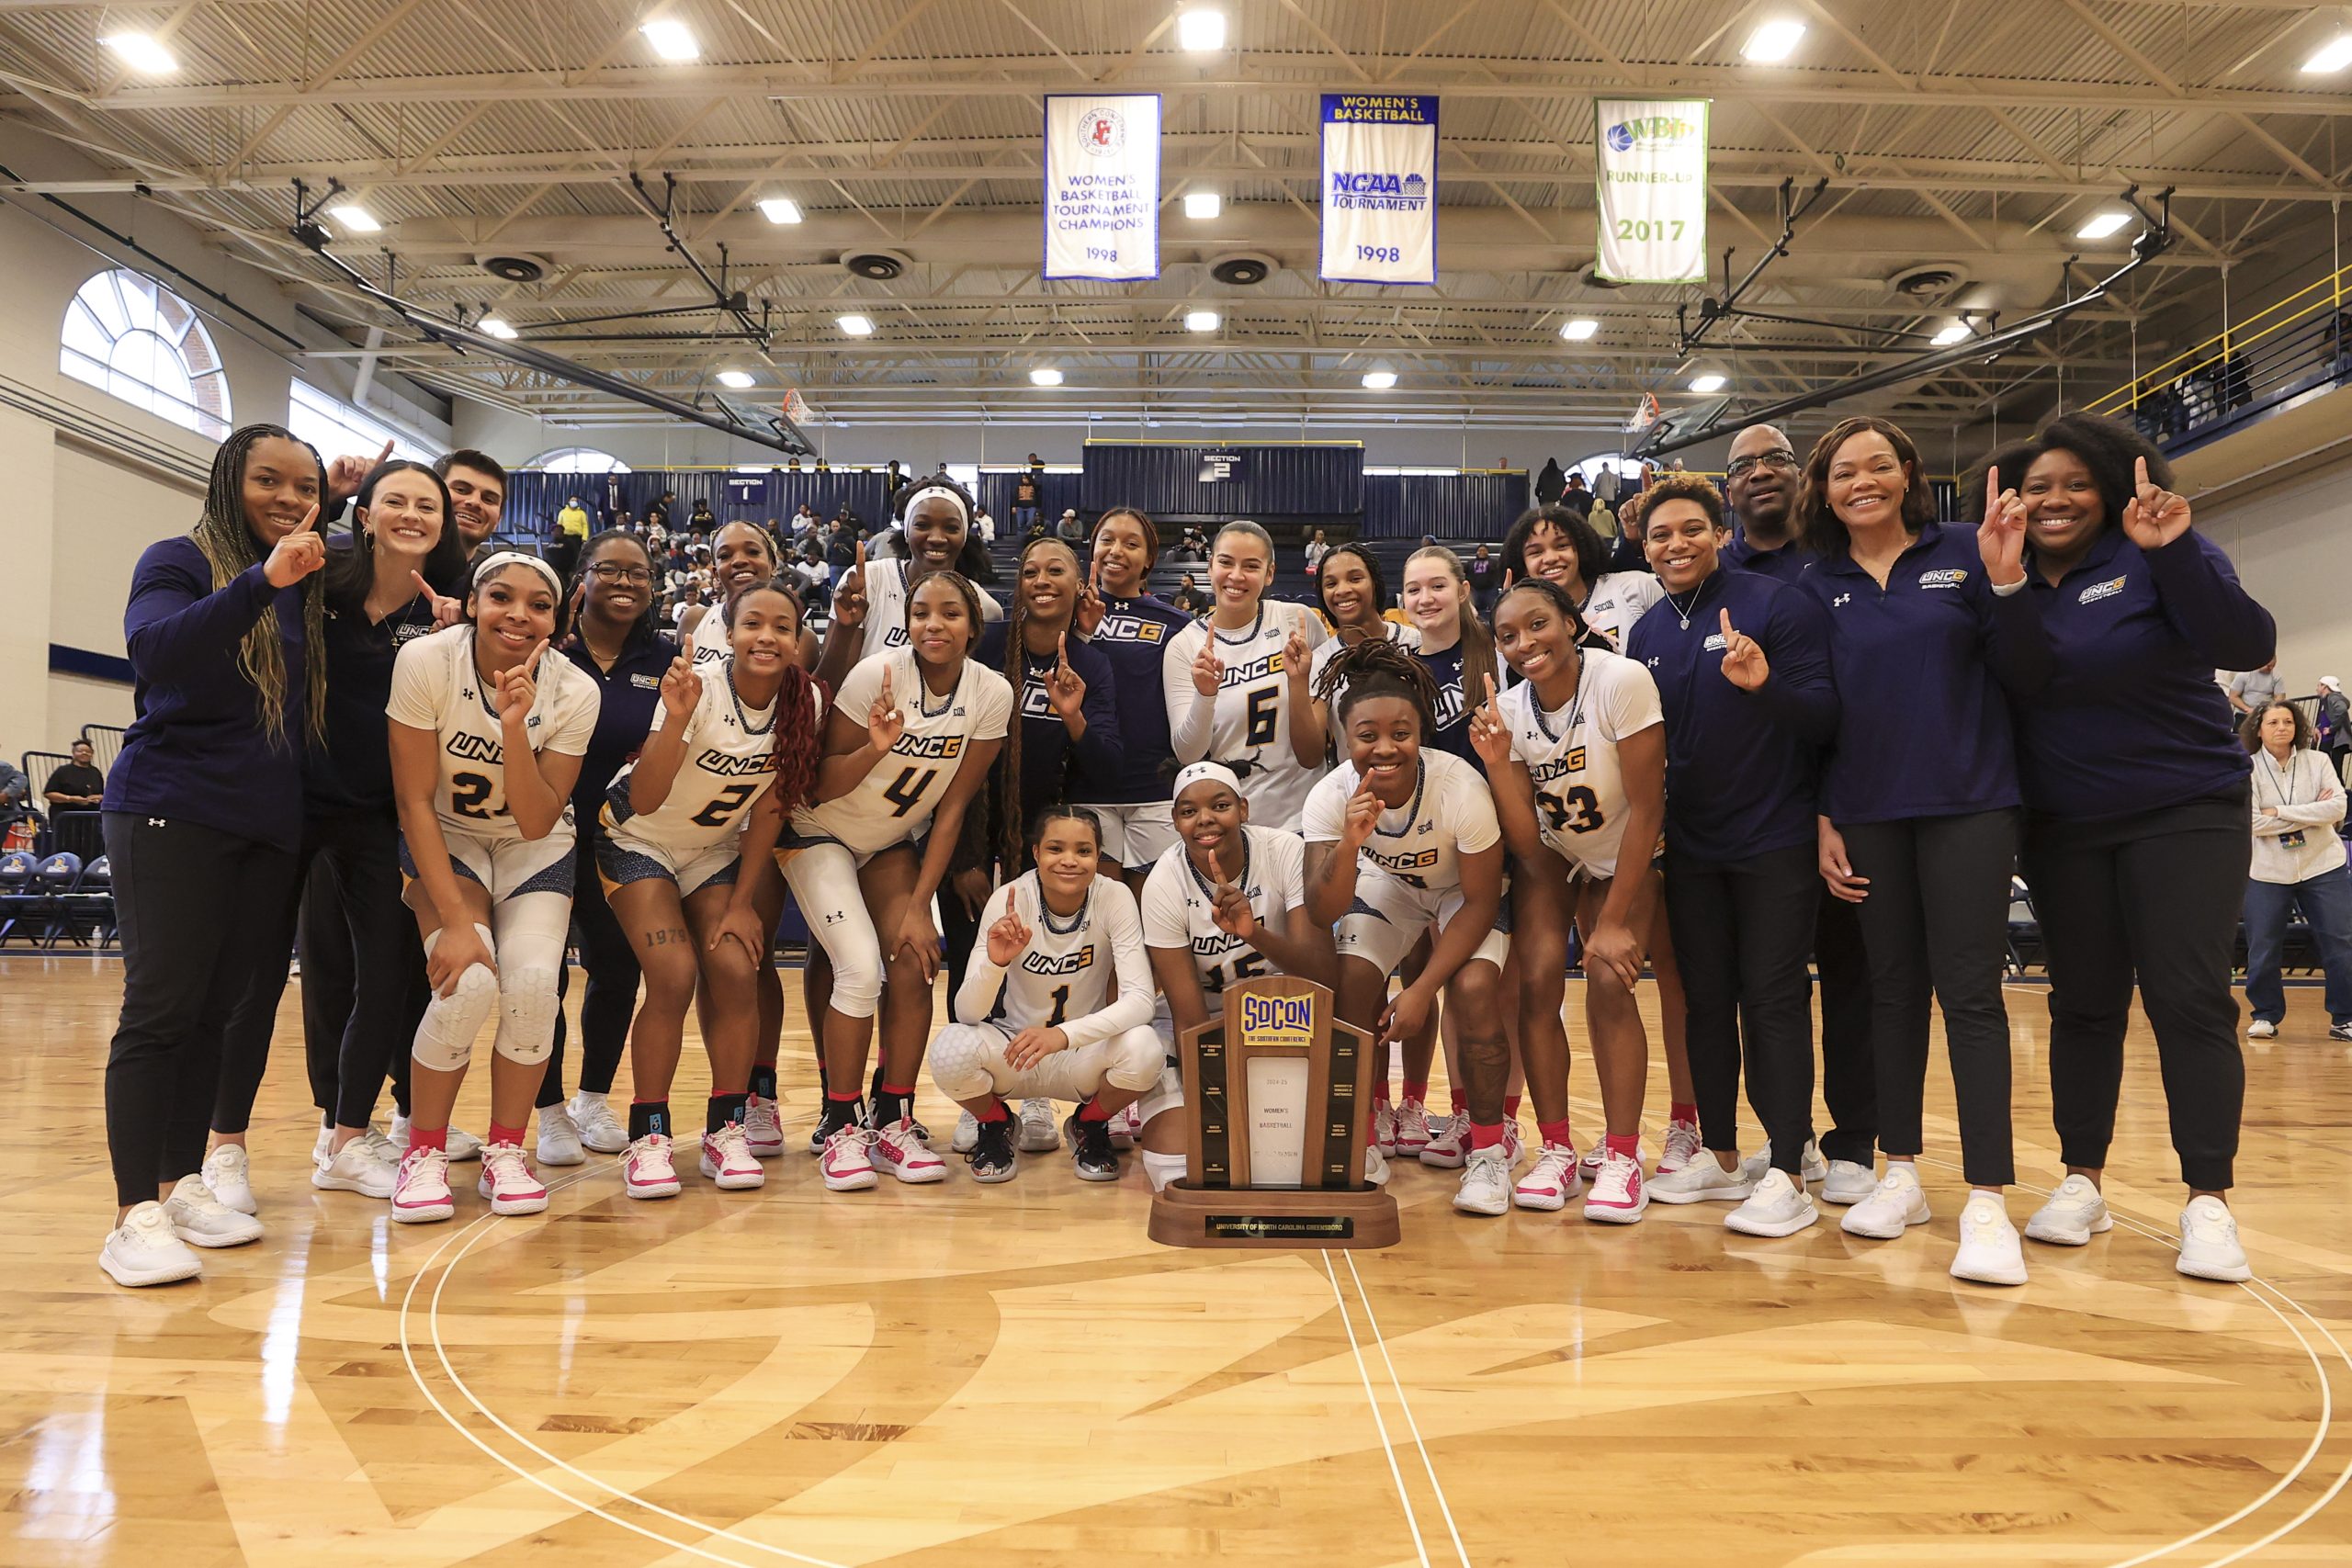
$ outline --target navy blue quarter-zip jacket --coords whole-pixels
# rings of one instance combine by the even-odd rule
[[[1768,578],[1719,566],[1696,588],[1686,615],[1679,598],[1669,598],[1646,614],[1629,635],[1626,653],[1645,665],[1658,687],[1667,731],[1666,835],[1675,852],[1711,862],[1739,861],[1815,840],[1815,756],[1838,728],[1838,704],[1821,609],[1809,596]],[[1735,686],[1723,673],[1722,614],[1728,609],[1735,628],[1760,644],[1771,669],[1765,685],[1751,693]]]
[[[1722,566],[1769,577],[1785,583],[1793,583],[1814,558],[1810,552],[1794,540],[1773,549],[1758,549],[1750,543],[1744,529],[1736,528],[1730,540],[1723,547],[1720,558]]]
[[[2213,669],[2259,669],[2276,651],[2274,618],[2242,588],[2224,552],[2193,529],[2154,552],[2144,552],[2110,523],[2081,561],[2052,585],[2028,558],[2028,599],[2038,613],[2052,651],[2047,682],[2018,695],[2014,702],[2024,803],[2035,811],[2068,820],[2119,817],[2240,790],[2249,774],[2249,759],[2233,727],[2233,710],[2213,679]]]
[[[583,639],[576,634],[566,641],[562,651],[579,670],[595,682],[602,697],[596,722],[571,796],[576,831],[585,840],[596,820],[608,787],[623,767],[640,752],[657,722],[660,709],[659,684],[673,662],[681,656],[681,645],[665,636],[634,638],[625,645],[609,671],[600,668]],[[723,679],[716,667],[706,667],[702,673],[707,682]]]

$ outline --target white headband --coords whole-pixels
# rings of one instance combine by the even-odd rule
[[[496,553],[484,559],[474,570],[471,581],[477,588],[489,577],[509,566],[519,564],[529,566],[543,577],[551,591],[560,597],[562,592],[561,582],[554,568],[537,556],[520,551],[508,550]]]
[[[906,498],[901,515],[910,519],[916,505],[927,499],[941,498],[951,502],[963,521],[969,524],[970,513],[964,497],[956,491],[946,487],[934,485],[914,491]]]
[[[1238,778],[1228,766],[1214,761],[1203,761],[1187,765],[1176,775],[1170,798],[1180,797],[1192,785],[1205,782],[1221,783],[1238,796],[1242,795]]]

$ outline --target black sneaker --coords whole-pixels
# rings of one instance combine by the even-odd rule
[[[1121,1174],[1118,1156],[1111,1142],[1108,1121],[1104,1120],[1089,1121],[1074,1111],[1065,1122],[1065,1133],[1072,1149],[1074,1169],[1080,1179],[1101,1182],[1116,1181]]]
[[[978,1122],[975,1145],[967,1156],[973,1179],[984,1183],[994,1183],[1011,1180],[1017,1173],[1017,1156],[1013,1146],[1012,1120],[1009,1116],[991,1121]]]

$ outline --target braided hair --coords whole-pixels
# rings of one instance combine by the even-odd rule
[[[774,727],[775,789],[787,821],[794,808],[811,803],[822,746],[823,714],[831,706],[831,692],[788,655],[776,699],[777,705]],[[763,581],[746,583],[727,598],[719,611],[721,622],[731,634],[737,606],[755,592],[775,592],[793,605],[796,633],[804,609],[789,577],[775,575]]]
[[[1384,638],[1361,640],[1340,649],[1315,682],[1314,696],[1330,705],[1343,728],[1348,714],[1363,701],[1377,697],[1398,697],[1412,705],[1419,717],[1424,740],[1436,732],[1435,714],[1440,695],[1434,678],[1421,660],[1397,644]]]
[[[243,487],[252,450],[261,440],[274,438],[294,443],[308,453],[319,476],[319,502],[325,502],[326,469],[315,448],[283,426],[257,423],[236,429],[217,450],[210,471],[202,513],[190,534],[210,569],[213,591],[218,592],[246,570],[265,560],[269,552],[255,536],[247,516]],[[238,670],[257,694],[261,728],[273,747],[284,745],[288,679],[275,608],[260,616],[240,640]],[[322,741],[326,687],[324,636],[324,573],[314,572],[299,584],[304,634],[305,729],[312,741]]]

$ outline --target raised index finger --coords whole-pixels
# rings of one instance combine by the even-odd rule
[[[308,532],[313,529],[319,513],[319,504],[313,502],[303,517],[289,532],[289,537],[293,535]],[[2144,460],[2141,465],[2142,483],[2145,483]]]
[[[690,667],[695,658],[695,639],[693,632],[684,632],[681,637],[682,657]]]
[[[1722,633],[1727,640],[1736,634],[1727,606],[1720,609],[1720,625]]]
[[[2148,470],[2145,456],[2135,457],[2134,468],[2134,480],[2135,488],[2142,491],[2146,491],[2154,488]]]
[[[2000,491],[2000,483],[1997,467],[1988,465],[1985,494],[1986,502],[1985,510],[1988,516],[1993,514]]]
[[[395,442],[391,439],[388,438],[375,460],[376,465],[379,466],[390,459],[393,453]]]

